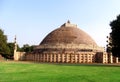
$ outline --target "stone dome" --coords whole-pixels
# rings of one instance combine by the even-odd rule
[[[87,45],[96,45],[95,41],[85,32],[78,28],[77,25],[71,24],[68,20],[68,22],[64,24],[59,28],[56,29],[47,35],[40,44],[41,45],[49,45],[64,44],[74,44],[78,45],[82,44]]]

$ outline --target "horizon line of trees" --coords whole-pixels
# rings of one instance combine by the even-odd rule
[[[3,30],[1,28],[0,30],[0,55],[5,58],[9,59],[13,59],[14,51],[14,42],[7,42],[7,35],[5,35]],[[28,52],[32,52],[33,51],[33,47],[35,46],[31,46],[28,44],[24,44],[23,47],[19,47],[19,45],[17,45],[17,51]]]

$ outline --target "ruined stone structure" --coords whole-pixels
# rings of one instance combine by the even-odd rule
[[[20,60],[24,60],[25,58],[25,52],[21,52],[17,51],[17,46],[16,37],[15,35],[14,47],[15,45],[14,50],[14,60],[16,61]]]
[[[86,33],[77,27],[77,25],[69,23],[71,22],[69,21],[66,23],[65,23],[58,28],[53,31],[47,35],[39,45],[35,47],[33,52],[29,53],[23,53],[23,56],[19,57],[18,59],[29,61],[46,62],[50,62],[67,63],[113,63],[112,55],[109,55],[105,52],[103,47],[99,47],[91,37]],[[115,63],[117,60],[114,61]]]

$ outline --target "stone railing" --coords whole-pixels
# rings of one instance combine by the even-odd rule
[[[49,45],[45,44],[45,45],[36,46],[35,49],[47,49],[45,48],[51,49],[49,48],[53,49],[52,48],[58,49],[56,48],[65,49],[92,49],[94,51],[102,51],[103,53],[104,49],[103,47],[100,47],[96,45],[91,45],[79,44],[80,45],[74,44],[63,44]]]

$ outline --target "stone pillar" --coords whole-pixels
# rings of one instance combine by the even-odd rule
[[[26,55],[27,61],[29,61],[29,57],[28,54]]]
[[[66,54],[66,58],[65,62],[68,63],[68,55],[70,54]]]
[[[108,55],[109,54],[105,53],[106,57],[106,63],[108,63]]]
[[[36,54],[36,58],[35,58],[37,62],[38,60],[38,54]]]
[[[81,54],[79,54],[79,63],[81,63]]]
[[[30,56],[31,54],[31,59],[29,60],[33,61],[34,57],[31,53]]]
[[[30,54],[31,55],[31,59],[29,60],[33,61],[34,57],[34,55]]]
[[[62,64],[64,61],[64,54],[62,54]]]
[[[41,62],[43,62],[43,54],[41,54]]]
[[[43,54],[41,54],[41,62],[43,62]]]
[[[32,55],[30,53],[29,60],[32,61]]]
[[[89,54],[87,54],[87,63],[89,63]]]
[[[39,62],[41,62],[41,54],[39,54]]]
[[[32,61],[35,61],[35,54],[31,54],[32,56]]]
[[[30,61],[30,54],[26,57],[28,57],[28,61]]]
[[[27,55],[27,58],[29,62],[30,60],[30,55],[31,54]]]
[[[28,57],[29,61],[31,60],[31,55],[30,53]]]
[[[57,62],[60,62],[60,54],[56,54],[58,55],[57,58]]]
[[[54,54],[54,62],[56,62],[56,54]]]
[[[46,54],[47,56],[46,55],[47,59],[46,57],[47,61],[46,59],[47,63],[49,59],[48,58],[48,54]]]
[[[39,53],[38,55],[38,63],[39,61]]]
[[[35,54],[31,54],[32,56],[32,61],[35,61]]]
[[[31,53],[30,56],[30,61],[33,61],[33,57]]]
[[[32,58],[34,62],[35,60],[35,54],[32,54],[33,58]]]
[[[50,54],[50,62],[52,62],[52,54]]]
[[[70,63],[73,63],[72,54],[70,54]]]
[[[93,60],[92,55],[92,53],[90,56],[90,62],[93,63],[92,58]]]
[[[17,46],[16,37],[15,35],[14,42],[14,60],[18,61],[19,60],[19,56],[17,52]]]
[[[41,63],[41,54],[39,54],[39,60]]]
[[[47,53],[47,62],[49,62],[49,57]]]
[[[30,60],[33,61],[34,57],[31,53],[30,56]]]
[[[111,53],[110,56],[110,63],[113,63],[113,57]]]
[[[35,61],[37,61],[37,54],[35,54]]]
[[[103,63],[107,63],[107,54],[105,53],[101,54],[103,55],[103,57],[102,60],[103,58]]]
[[[108,56],[105,52],[106,58],[106,63],[108,63]]]
[[[34,61],[36,61],[37,55],[38,54],[34,54]]]
[[[36,61],[36,59],[37,55],[35,53],[34,55],[34,61]]]
[[[103,53],[102,58],[102,63],[105,63],[105,57]]]
[[[45,63],[46,61],[46,54],[44,54],[44,58],[43,59]]]
[[[44,62],[48,61],[47,60],[46,56],[48,55],[46,54],[44,54]]]
[[[116,63],[118,63],[118,57],[116,57]]]
[[[30,54],[30,60],[33,61],[33,56],[34,55]]]
[[[40,54],[38,52],[38,63],[40,60]]]
[[[83,54],[83,63],[85,63],[85,54]]]
[[[36,52],[36,60],[38,63],[38,54]]]
[[[36,61],[38,61],[38,54],[36,54]]]
[[[74,54],[75,58],[75,63],[77,63],[77,54]]]

